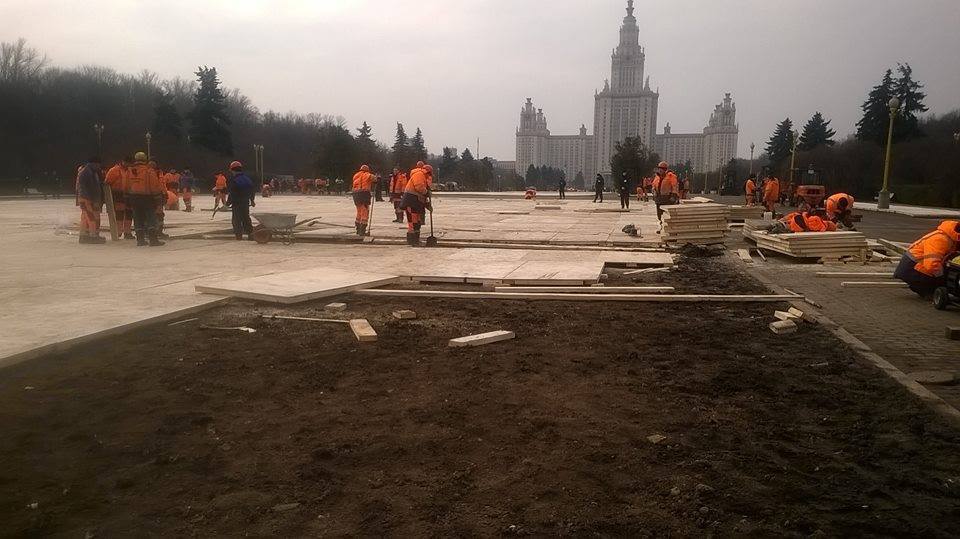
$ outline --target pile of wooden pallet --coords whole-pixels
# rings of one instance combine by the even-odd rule
[[[738,222],[761,219],[765,210],[762,206],[730,206],[730,213],[729,220]]]
[[[756,241],[757,247],[787,255],[796,258],[820,258],[828,260],[839,260],[849,256],[864,261],[869,259],[870,252],[865,235],[859,232],[810,232],[779,234],[770,234],[764,230],[752,229],[748,232],[745,226],[745,235]]]
[[[729,207],[725,205],[712,203],[690,204],[664,207],[662,236],[663,241],[668,243],[704,245],[723,243],[728,231],[727,220],[729,216]]]

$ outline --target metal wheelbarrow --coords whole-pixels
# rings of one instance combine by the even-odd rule
[[[297,214],[271,213],[256,213],[251,216],[258,220],[259,224],[254,228],[253,239],[260,244],[266,244],[274,239],[278,239],[285,245],[289,245],[295,242],[295,233],[297,228],[308,223],[310,227],[321,218],[315,217],[297,222]]]

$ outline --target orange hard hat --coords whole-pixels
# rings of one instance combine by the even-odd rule
[[[365,172],[369,172],[370,170],[369,166],[364,164],[360,168],[361,171]]]
[[[669,166],[667,162],[666,161],[662,161],[658,164],[658,168],[665,169],[669,168]]]
[[[230,163],[229,168],[231,170],[235,170],[242,169],[242,163],[238,161],[234,161]]]
[[[433,170],[433,167],[430,165],[424,165],[423,167],[426,172],[432,174]]]
[[[418,161],[416,165],[416,168],[423,168],[425,165],[426,164],[422,161]]]

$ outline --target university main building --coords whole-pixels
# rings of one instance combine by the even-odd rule
[[[644,78],[645,49],[639,45],[640,30],[634,15],[634,0],[628,0],[627,14],[620,29],[620,41],[612,56],[611,78],[605,82],[603,90],[596,93],[593,134],[588,136],[586,127],[582,125],[577,135],[551,135],[542,109],[537,109],[531,98],[527,99],[520,116],[520,125],[516,134],[516,173],[524,177],[529,166],[547,166],[562,169],[569,181],[581,172],[588,186],[597,172],[609,179],[611,172],[610,161],[617,143],[628,137],[640,137],[646,147],[651,148],[672,165],[689,161],[696,172],[712,172],[726,165],[736,155],[738,139],[735,105],[729,92],[715,108],[706,127],[700,133],[684,134],[673,133],[668,122],[662,134],[656,134],[659,93],[650,89],[649,77]]]

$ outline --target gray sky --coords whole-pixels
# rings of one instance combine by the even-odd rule
[[[226,86],[239,88],[262,110],[313,112],[343,116],[352,128],[367,120],[379,140],[391,143],[396,121],[402,122],[410,134],[420,125],[430,151],[439,153],[442,145],[474,148],[480,136],[481,154],[512,161],[520,107],[527,96],[545,111],[553,134],[572,134],[584,122],[592,133],[593,94],[609,76],[611,49],[616,45],[626,0],[29,0],[0,0],[0,41],[22,37],[47,54],[55,65],[100,64],[131,74],[147,68],[165,77],[190,77],[197,64],[217,67]],[[927,103],[934,113],[960,108],[960,0],[637,0],[637,13],[652,87],[661,89],[658,133],[668,120],[676,132],[699,132],[725,92],[732,92],[738,107],[741,156],[747,157],[751,140],[762,148],[777,122],[788,116],[801,125],[817,110],[821,110],[841,136],[852,132],[867,91],[897,62],[909,62],[929,95]]]

